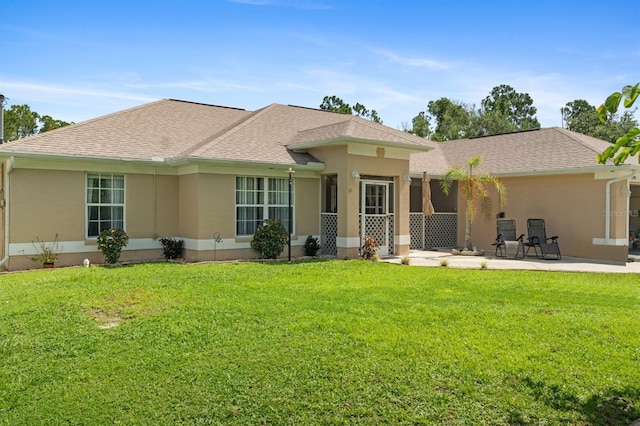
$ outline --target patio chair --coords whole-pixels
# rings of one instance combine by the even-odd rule
[[[547,256],[555,256],[555,260],[561,260],[561,254],[557,240],[559,236],[546,237],[545,223],[544,219],[527,219],[527,241],[525,245],[527,248],[526,255],[528,255],[529,250],[533,248],[538,259],[547,259]]]
[[[497,219],[497,237],[495,242],[491,244],[496,246],[495,252],[495,256],[504,258],[509,257],[518,258],[519,256],[524,258],[525,254],[524,249],[524,234],[522,234],[518,237],[516,237],[516,222],[512,219]]]

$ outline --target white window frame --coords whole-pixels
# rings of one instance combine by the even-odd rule
[[[235,193],[235,235],[238,237],[244,237],[253,235],[255,228],[249,233],[239,233],[239,221],[244,219],[239,218],[239,209],[244,208],[255,208],[260,211],[261,217],[256,218],[256,229],[261,221],[268,219],[276,219],[280,218],[278,214],[270,215],[270,209],[286,209],[284,216],[288,216],[289,200],[288,196],[289,192],[289,179],[285,177],[236,176]],[[295,180],[292,180],[291,196],[292,218],[292,234],[295,234]],[[248,181],[253,181],[250,189],[246,189]],[[288,223],[283,221],[285,228],[288,228]]]
[[[99,217],[100,213],[100,208],[104,207],[117,208],[122,208],[122,220],[109,219],[111,227],[118,224],[113,221],[122,223],[122,229],[126,231],[126,176],[123,174],[92,172],[87,172],[85,176],[85,239],[97,239],[101,228],[100,223],[102,222]],[[93,221],[98,223],[98,235],[89,235],[90,225]],[[110,191],[109,202],[103,202],[100,198],[100,191]],[[89,195],[91,189],[99,191],[97,202],[90,200]],[[93,207],[98,207],[98,219],[91,219],[90,209]],[[116,190],[122,192],[121,197],[122,202],[114,201],[114,194]],[[112,183],[107,187],[102,188],[102,183],[104,179],[109,179]],[[98,186],[96,187],[89,185],[91,179],[98,178]],[[117,180],[122,182],[122,188],[113,186],[113,182]]]

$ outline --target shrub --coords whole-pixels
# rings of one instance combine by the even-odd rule
[[[253,239],[251,242],[251,247],[258,252],[263,258],[274,259],[280,255],[288,242],[289,236],[288,232],[280,220],[274,219],[266,219],[263,225],[259,226],[253,235]]]
[[[409,265],[410,263],[410,257],[408,256],[403,256],[401,259],[401,264],[404,265]]]
[[[444,258],[446,259],[441,259],[440,262],[440,266],[445,267],[449,266],[448,265],[448,259]]]
[[[311,235],[309,235],[306,240],[304,246],[304,252],[306,256],[316,256],[321,247],[320,246],[319,240]]]
[[[165,237],[159,240],[162,245],[163,249],[163,255],[167,260],[181,258],[183,250],[184,244],[184,240],[176,238]]]
[[[129,238],[124,230],[117,228],[112,228],[112,229],[101,231],[97,240],[98,248],[103,254],[105,258],[105,262],[108,264],[115,264],[120,257],[122,248],[126,246]]]
[[[376,253],[380,247],[378,243],[370,236],[365,236],[363,244],[361,249],[363,258],[369,260],[376,260]]]

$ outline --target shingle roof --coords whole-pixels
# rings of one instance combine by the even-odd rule
[[[308,108],[273,104],[253,112],[238,109],[174,100],[162,100],[16,141],[0,146],[0,153],[23,153],[148,161],[155,157],[177,160],[184,159],[203,159],[229,161],[242,161],[281,164],[304,164],[316,160],[308,154],[295,151],[288,146],[302,146],[309,143],[337,138],[377,141],[410,149],[428,149],[429,142],[416,136],[356,117]]]
[[[476,138],[448,141],[439,143],[437,149],[429,152],[412,154],[410,170],[416,174],[427,170],[431,176],[443,176],[450,167],[466,165],[467,160],[476,155],[483,158],[483,162],[478,171],[495,175],[533,173],[565,172],[569,170],[590,169],[607,166],[599,165],[596,161],[596,155],[602,152],[610,143],[564,129],[553,127],[549,128]]]
[[[98,158],[120,158],[130,160],[148,160],[154,157],[170,158],[248,115],[249,112],[239,109],[220,107],[189,102],[170,100],[162,100],[133,108],[8,143],[0,146],[0,152],[20,152],[36,154],[83,156]]]

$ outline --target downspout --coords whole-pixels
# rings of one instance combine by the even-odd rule
[[[610,212],[611,204],[611,185],[620,181],[627,180],[633,176],[635,172],[631,172],[631,173],[625,176],[620,177],[612,179],[607,181],[606,186],[605,212],[606,213],[605,230],[605,245],[609,245],[610,239],[610,232],[611,210]]]
[[[14,163],[14,157],[12,156],[7,160],[6,165],[5,178],[4,199],[4,206],[3,204],[5,222],[4,225],[4,235],[5,239],[4,244],[4,257],[0,261],[0,269],[8,261],[9,257],[9,199],[9,195],[10,187],[9,183],[10,177],[10,172],[12,171]],[[0,200],[1,203],[3,200]]]

